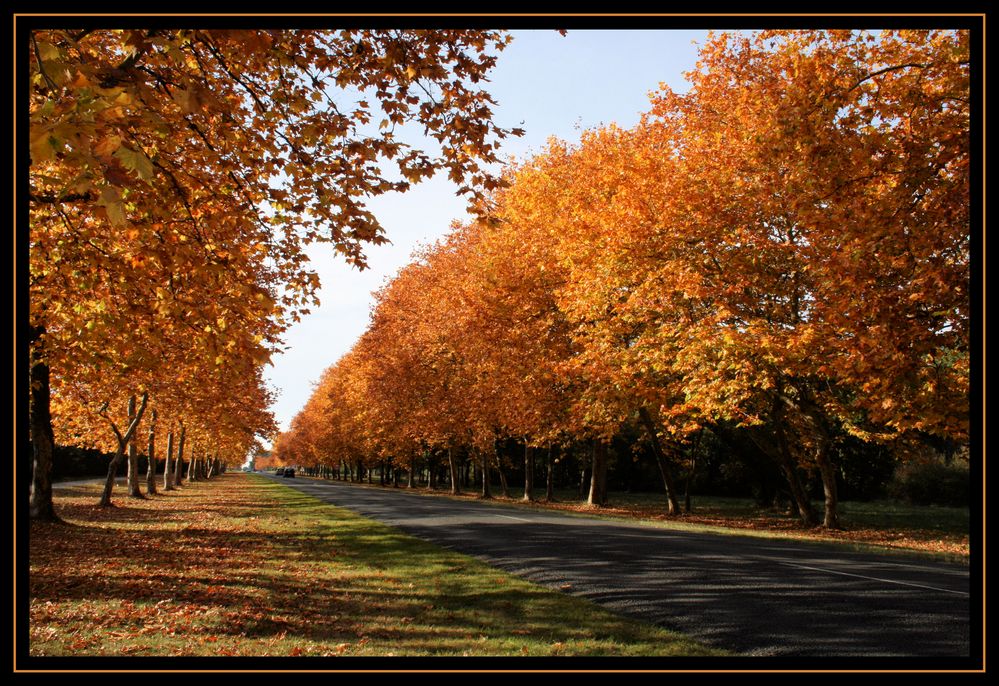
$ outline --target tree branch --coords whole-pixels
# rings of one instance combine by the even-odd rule
[[[137,411],[122,440],[123,444],[128,443],[131,439],[140,422],[148,402],[149,393],[147,391],[142,394],[140,406]]]
[[[888,66],[870,73],[860,79],[844,92],[849,92],[855,89],[863,83],[882,74],[911,67],[924,69],[928,67],[928,64],[918,63],[906,63],[904,64]]]
[[[91,202],[95,201],[98,197],[91,191],[84,193],[71,193],[64,195],[60,195],[53,193],[29,193],[28,197],[30,202],[38,204],[54,204],[54,205],[84,201]]]
[[[39,67],[39,71],[49,88],[53,91],[58,90],[58,86],[49,76],[45,70],[43,61],[41,57],[34,31],[31,34],[31,39],[36,59]]]

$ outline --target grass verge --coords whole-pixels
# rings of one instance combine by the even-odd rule
[[[55,506],[66,524],[32,523],[30,533],[30,651],[31,655],[438,656],[606,655],[675,656],[725,654],[682,636],[613,614],[586,600],[551,591],[492,568],[468,556],[447,551],[264,478],[232,473],[142,500],[118,499],[119,507],[106,510],[96,506],[96,485],[60,490]]]

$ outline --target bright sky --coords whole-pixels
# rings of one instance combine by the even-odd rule
[[[579,136],[579,130],[613,122],[627,128],[637,123],[640,113],[649,109],[648,94],[663,82],[678,92],[688,89],[682,74],[695,66],[698,46],[707,38],[704,31],[658,30],[570,30],[564,38],[553,30],[513,32],[514,40],[500,55],[487,89],[498,103],[494,120],[504,128],[524,127],[526,136],[505,141],[501,152],[521,158],[542,149],[550,135],[574,142]],[[369,268],[363,272],[351,268],[324,246],[313,246],[309,256],[321,279],[321,305],[285,333],[286,352],[273,357],[265,375],[270,385],[280,393],[273,409],[283,431],[303,406],[323,371],[348,352],[367,326],[372,293],[407,263],[416,246],[431,243],[447,232],[452,220],[466,218],[466,200],[455,196],[455,185],[439,175],[406,193],[374,199],[369,206],[380,219],[392,244],[367,248]]]

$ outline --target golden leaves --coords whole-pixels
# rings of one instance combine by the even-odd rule
[[[382,229],[360,199],[407,187],[388,179],[370,163],[382,156],[395,160],[412,183],[445,168],[459,176],[480,175],[475,159],[493,158],[495,140],[506,134],[480,105],[489,95],[470,86],[493,64],[489,59],[466,61],[504,43],[502,33],[475,31],[432,32],[226,31],[154,31],[89,31],[81,41],[60,30],[36,31],[30,100],[31,271],[33,319],[44,320],[52,336],[47,349],[56,392],[85,403],[86,394],[105,397],[136,379],[151,386],[160,403],[182,388],[189,404],[214,417],[208,424],[220,426],[233,416],[252,433],[272,425],[259,375],[285,326],[317,302],[318,279],[300,258],[306,242],[327,241],[354,262],[363,266],[362,244],[383,242]],[[437,158],[392,140],[391,125],[415,119],[447,144]],[[335,83],[364,95],[355,120],[326,106]],[[386,113],[382,134],[373,136],[359,127],[378,108]],[[429,103],[436,84],[446,91],[449,106]],[[282,169],[289,179],[285,188],[273,189],[274,179]],[[472,123],[459,132],[451,123],[455,117]],[[242,388],[241,405],[234,406],[228,395]],[[427,90],[408,90],[414,78],[422,79]],[[462,161],[454,160],[450,149],[464,149]],[[261,210],[269,197],[276,212]],[[103,307],[99,321],[90,315]]]
[[[584,133],[578,146],[553,141],[546,152],[507,174],[508,187],[489,196],[481,223],[457,228],[445,242],[424,251],[380,293],[370,328],[351,354],[328,371],[287,440],[318,458],[326,449],[373,456],[456,440],[469,443],[499,436],[611,435],[625,424],[638,401],[658,407],[667,432],[681,438],[716,420],[755,425],[769,420],[776,397],[797,402],[814,396],[815,412],[866,440],[909,428],[952,433],[967,413],[965,367],[932,366],[924,353],[967,349],[967,191],[934,170],[968,157],[966,108],[958,103],[947,115],[924,109],[926,94],[942,87],[961,94],[968,88],[950,54],[962,35],[882,35],[877,42],[849,33],[769,32],[753,40],[721,35],[708,42],[689,94],[664,91],[653,98],[653,111],[632,131],[610,127]],[[877,88],[853,88],[853,83],[887,65],[900,65],[875,76]],[[792,419],[802,446],[811,445],[804,414]],[[475,152],[468,142],[451,148],[455,160]],[[456,116],[453,130],[470,132],[477,125]],[[413,182],[423,175],[418,166],[405,166],[402,175]],[[911,64],[947,64],[937,76]],[[866,416],[866,430],[854,423],[857,414]]]
[[[30,151],[32,162],[36,164],[54,159],[57,151],[61,148],[58,140],[48,130],[43,130],[34,134],[30,141]]]
[[[120,136],[112,134],[101,140],[95,145],[93,149],[95,154],[100,157],[106,157],[111,155],[117,151],[122,145],[122,140]]]
[[[121,228],[125,226],[127,222],[123,205],[118,189],[113,186],[105,186],[101,191],[97,205],[103,208],[105,215],[113,227],[117,228]]]
[[[114,150],[114,157],[121,161],[124,167],[136,173],[143,181],[151,181],[153,174],[153,163],[142,152],[131,149],[123,145]]]

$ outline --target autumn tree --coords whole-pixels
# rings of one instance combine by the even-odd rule
[[[966,441],[968,402],[968,145],[969,127],[968,34],[960,31],[887,31],[881,32],[815,31],[811,32],[763,32],[752,38],[718,35],[705,48],[690,91],[682,96],[666,92],[655,99],[653,112],[681,166],[673,196],[680,205],[675,226],[698,251],[671,271],[689,274],[686,292],[709,300],[711,312],[690,331],[682,354],[688,400],[705,409],[721,399],[753,418],[770,411],[780,445],[787,431],[789,443],[777,450],[819,470],[825,490],[825,526],[838,527],[836,478],[830,450],[833,431],[844,430],[867,440],[920,427]]]
[[[607,129],[585,134],[570,163],[580,173],[565,184],[559,219],[570,276],[560,304],[574,322],[580,353],[573,361],[587,382],[583,409],[590,414],[625,407],[614,399],[643,398],[638,413],[660,458],[657,423],[676,441],[706,423],[722,421],[744,426],[783,468],[804,521],[814,518],[797,467],[818,470],[825,489],[825,526],[838,527],[836,469],[831,457],[834,436],[845,431],[870,441],[927,425],[957,440],[967,436],[967,36],[957,32],[885,32],[877,37],[849,32],[765,32],[753,38],[717,36],[705,48],[688,94],[664,91],[654,98],[652,113],[632,132]]]
[[[454,453],[459,444],[474,449],[486,474],[489,447],[511,438],[524,444],[527,482],[532,447],[589,441],[592,503],[603,501],[609,440],[641,426],[666,491],[668,512],[680,513],[675,473],[704,430],[745,435],[779,466],[804,524],[817,524],[804,475],[817,474],[824,488],[824,526],[839,527],[835,447],[847,436],[869,442],[904,439],[914,432],[960,442],[968,439],[969,307],[969,36],[962,31],[769,31],[749,37],[723,34],[710,38],[684,95],[663,89],[652,96],[652,110],[632,129],[608,126],[583,133],[577,145],[553,140],[545,151],[507,171],[508,187],[482,197],[478,219],[455,226],[443,241],[422,251],[379,293],[369,329],[337,369],[348,382],[329,387],[334,433],[359,437],[350,447],[359,460],[409,452],[422,445],[448,450],[455,483]]]
[[[648,421],[647,406],[658,408],[666,401],[663,377],[640,361],[642,325],[628,312],[627,297],[642,280],[648,247],[634,244],[657,220],[661,202],[650,193],[661,192],[665,163],[642,131],[628,132],[613,126],[585,133],[577,147],[553,140],[547,150],[517,170],[514,183],[503,194],[495,214],[511,236],[504,258],[517,265],[519,254],[526,254],[517,281],[525,286],[515,301],[530,306],[510,329],[526,334],[516,349],[503,351],[509,364],[518,365],[524,379],[546,380],[527,397],[547,398],[545,411],[534,414],[550,440],[587,439],[592,443],[591,504],[603,504],[607,458],[606,444],[639,414]],[[651,437],[666,490],[669,512],[677,512],[670,459],[659,446],[657,426],[651,426]]]
[[[363,202],[370,196],[401,190],[441,169],[473,196],[497,183],[481,166],[495,159],[497,142],[511,132],[493,124],[490,96],[478,86],[509,39],[493,31],[93,30],[36,30],[29,35],[31,164],[29,173],[32,356],[33,516],[51,516],[48,380],[52,375],[69,377],[103,353],[77,343],[81,330],[133,335],[137,318],[201,332],[202,344],[218,358],[264,361],[284,327],[313,303],[319,280],[307,267],[303,246],[311,241],[329,241],[353,263],[363,265],[362,245],[384,241],[380,227]],[[396,137],[396,127],[417,121],[436,142],[431,152],[413,148]],[[95,282],[127,291],[128,307],[109,307],[100,295],[89,297]],[[199,295],[214,292],[221,274],[228,276],[221,300]],[[149,327],[147,344],[175,331]],[[401,178],[390,180],[387,161]]]

